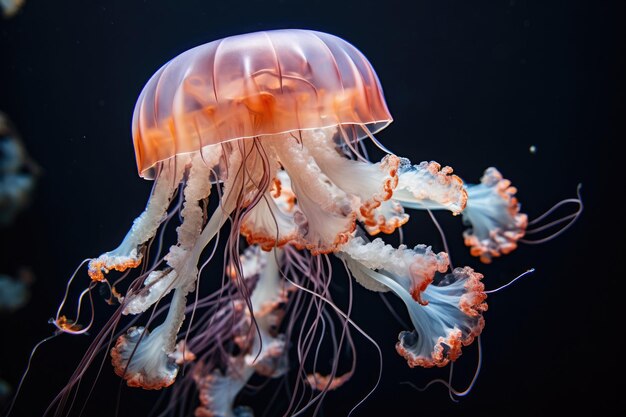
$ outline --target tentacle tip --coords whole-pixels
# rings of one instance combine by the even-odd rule
[[[148,390],[158,390],[172,385],[176,378],[178,371],[178,367],[173,359],[163,349],[157,328],[152,334],[142,327],[131,327],[126,334],[119,337],[115,345],[110,352],[115,373],[126,381],[127,385],[131,387],[138,387]]]
[[[335,390],[345,384],[349,380],[352,375],[352,371],[347,373],[339,376],[327,375],[323,375],[319,373],[315,372],[307,375],[307,381],[312,389],[320,392],[327,391]]]
[[[83,326],[70,319],[66,318],[67,317],[63,315],[57,318],[51,318],[48,322],[52,324],[60,331],[66,333],[74,333],[83,330]]]
[[[111,255],[107,253],[100,256],[100,257],[90,260],[88,266],[88,276],[94,281],[100,282],[105,280],[104,275],[109,273],[112,269],[121,272],[138,267],[141,263],[142,257],[141,255],[135,256],[123,256]]]

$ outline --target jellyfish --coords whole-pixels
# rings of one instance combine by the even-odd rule
[[[20,10],[24,3],[24,0],[0,0],[0,7],[3,11],[4,17],[12,17]]]
[[[30,300],[30,291],[29,287],[33,284],[34,280],[32,272],[27,268],[21,268],[18,272],[16,279],[4,274],[0,274],[0,312],[7,311],[12,312],[24,306]]]
[[[23,307],[30,300],[30,291],[29,287],[33,284],[34,278],[32,272],[27,268],[21,268],[18,272],[16,278],[0,273],[0,322],[5,323],[6,315],[14,312]],[[0,407],[4,408],[5,402],[9,400],[13,391],[11,384],[2,378],[2,369],[0,369]]]
[[[327,33],[291,29],[260,32],[234,36],[195,47],[170,60],[151,77],[140,94],[133,113],[132,132],[139,176],[155,181],[147,204],[117,248],[88,260],[87,271],[91,281],[81,294],[76,315],[80,316],[83,299],[97,286],[107,289],[109,303],[119,303],[117,310],[97,336],[73,376],[53,403],[61,410],[98,353],[109,350],[115,372],[130,386],[156,391],[173,385],[173,399],[195,387],[201,400],[194,415],[252,415],[248,408],[233,408],[235,397],[254,377],[279,378],[292,369],[297,375],[287,413],[321,404],[326,393],[348,382],[358,362],[350,330],[359,327],[333,300],[330,284],[335,276],[330,259],[333,255],[355,281],[371,291],[392,293],[404,302],[412,325],[398,334],[395,349],[410,367],[443,367],[459,358],[463,347],[471,344],[483,331],[487,306],[482,274],[468,266],[451,268],[448,254],[424,244],[391,246],[380,237],[394,232],[409,221],[408,209],[442,209],[458,215],[470,210],[465,218],[471,227],[464,236],[474,252],[484,257],[507,253],[523,234],[525,219],[519,212],[513,189],[494,171],[489,171],[477,187],[468,186],[448,167],[431,160],[416,164],[386,149],[374,136],[392,122],[379,79],[366,57],[349,42]],[[61,333],[83,334],[91,328],[93,319],[84,325],[65,316],[63,303],[53,323]],[[324,341],[337,352],[329,366],[319,363],[316,353]],[[223,247],[222,274],[204,277],[204,266],[214,262]],[[164,230],[178,218],[176,242],[163,251]],[[369,160],[364,142],[369,142],[385,153],[380,161]],[[300,363],[289,364],[287,350],[294,348]],[[178,384],[174,384],[184,366],[192,367]],[[208,280],[215,288],[200,295]],[[339,360],[350,362],[347,371],[339,366]],[[129,272],[136,267],[140,272],[136,278]],[[116,342],[108,349],[106,343],[112,337]]]
[[[18,213],[28,205],[35,187],[36,180],[40,170],[36,163],[29,157],[19,135],[7,117],[0,111],[0,225],[8,225],[14,220]]]

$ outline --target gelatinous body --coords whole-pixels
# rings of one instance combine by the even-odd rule
[[[19,271],[17,278],[13,278],[3,274],[0,274],[0,312],[6,311],[11,312],[16,310],[24,306],[30,298],[30,288],[29,288],[33,281],[32,273],[27,269],[23,269]]]
[[[35,186],[37,174],[40,168],[31,160],[26,151],[19,135],[6,116],[0,112],[0,226],[10,224],[15,218],[17,214],[27,206]]]
[[[3,11],[4,17],[11,17],[15,15],[20,9],[24,5],[24,0],[0,0],[0,7]]]
[[[345,136],[352,140],[362,138],[387,126],[392,120],[385,103],[377,76],[366,58],[354,47],[340,38],[323,33],[303,30],[279,30],[235,36],[202,45],[185,52],[166,64],[150,79],[139,97],[133,117],[133,134],[138,168],[142,176],[151,175],[149,169],[158,162],[182,153],[197,151],[203,147],[243,138],[251,138],[302,130],[341,126],[346,129]]]
[[[487,303],[481,274],[468,267],[451,269],[448,254],[424,245],[392,247],[376,235],[392,233],[410,219],[405,209],[444,209],[456,215],[471,210],[464,219],[472,226],[465,238],[483,260],[511,250],[525,230],[513,187],[494,170],[488,170],[480,186],[466,186],[451,168],[432,161],[416,164],[389,152],[378,162],[369,162],[361,140],[366,138],[385,150],[372,135],[392,122],[376,73],[365,57],[352,45],[332,35],[304,30],[281,30],[237,36],[199,46],[169,61],[149,80],[138,99],[133,118],[133,134],[139,175],[156,180],[148,203],[118,247],[89,261],[90,286],[84,294],[99,285],[110,289],[110,303],[121,303],[88,352],[97,352],[115,331],[119,337],[110,350],[115,371],[130,385],[156,390],[172,385],[174,399],[196,387],[200,401],[195,416],[251,415],[248,408],[234,408],[236,395],[254,375],[270,378],[283,377],[290,367],[298,372],[284,415],[290,415],[323,398],[323,394],[348,382],[357,363],[350,328],[356,324],[333,301],[330,286],[333,275],[329,255],[336,255],[356,281],[369,290],[395,294],[406,304],[412,327],[400,333],[395,348],[411,367],[444,366],[461,356],[461,348],[473,342],[483,329]],[[188,300],[190,293],[199,292],[203,266],[210,262],[225,265],[221,276],[207,276],[217,289]],[[89,354],[56,401],[61,409],[94,357]],[[162,255],[163,227],[178,218],[177,241]],[[330,344],[335,352],[330,368],[318,362],[316,352],[322,344]],[[138,277],[109,282],[109,273],[144,266]],[[55,322],[60,331],[83,333],[90,329],[78,327],[59,313]],[[350,371],[339,374],[337,365],[346,346],[352,360]],[[299,363],[288,366],[288,349],[296,349]],[[224,249],[208,250],[218,239],[224,242]],[[122,316],[145,315],[126,324]],[[191,367],[179,383],[181,365]],[[209,209],[209,199],[216,201],[214,211]],[[226,259],[213,259],[223,252]],[[306,396],[311,390],[321,395]]]

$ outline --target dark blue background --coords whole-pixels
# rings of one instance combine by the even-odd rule
[[[544,245],[522,248],[489,266],[480,266],[462,245],[460,219],[440,213],[438,217],[446,228],[455,264],[470,264],[486,274],[486,287],[495,288],[531,266],[537,268],[535,275],[490,298],[483,339],[484,365],[475,391],[455,405],[441,386],[420,394],[400,381],[411,381],[420,385],[435,377],[447,375],[445,370],[409,369],[393,348],[400,328],[374,293],[356,287],[354,318],[379,342],[385,356],[382,384],[354,416],[407,415],[544,415],[564,407],[610,415],[625,411],[623,369],[623,285],[624,187],[623,154],[616,149],[624,136],[624,2],[570,1],[531,2],[510,0],[486,2],[444,1],[220,1],[28,1],[21,13],[10,20],[0,20],[0,109],[8,114],[19,129],[32,156],[44,168],[34,201],[11,228],[0,230],[0,272],[12,273],[21,265],[31,266],[37,278],[30,304],[12,315],[0,315],[0,376],[15,385],[33,345],[53,330],[46,322],[55,312],[67,279],[79,261],[115,247],[145,203],[152,184],[136,175],[130,125],[134,103],[145,82],[163,63],[190,47],[227,36],[264,29],[305,28],[333,33],[353,43],[370,59],[379,76],[395,121],[377,137],[392,150],[415,161],[432,160],[451,165],[464,179],[475,183],[487,166],[497,166],[518,188],[524,211],[535,216],[562,198],[574,196],[576,185],[582,183],[586,209],[580,221],[561,237]],[[73,371],[89,339],[64,336],[45,345],[37,355],[14,416],[38,416]],[[346,387],[327,396],[324,416],[342,416],[373,385],[379,367],[374,349],[360,338],[359,372]],[[112,416],[119,383],[107,364],[85,416]],[[408,244],[426,243],[442,249],[436,230],[423,213],[416,213],[404,233]],[[123,389],[120,416],[144,416],[155,398],[154,393]],[[456,366],[458,387],[466,385],[475,366],[475,348],[468,348]],[[240,399],[243,404],[263,405],[269,393]],[[104,318],[111,308],[100,302],[99,313]],[[345,287],[345,279],[339,271],[336,282]]]

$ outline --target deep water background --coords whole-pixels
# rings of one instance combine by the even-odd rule
[[[540,246],[525,246],[488,266],[482,266],[463,248],[461,220],[440,212],[436,215],[446,229],[454,263],[472,266],[484,273],[487,288],[497,287],[532,266],[538,272],[490,298],[483,337],[484,363],[476,386],[470,395],[453,404],[442,385],[420,393],[402,381],[422,385],[434,377],[447,377],[447,369],[409,369],[393,348],[400,328],[376,294],[355,286],[354,319],[379,342],[385,360],[379,389],[352,415],[356,416],[471,416],[546,415],[553,410],[573,409],[605,415],[625,415],[623,298],[624,172],[621,166],[624,155],[617,150],[624,137],[624,2],[568,1],[534,2],[507,0],[487,2],[441,1],[269,1],[27,1],[22,11],[10,20],[0,20],[0,109],[14,121],[31,155],[44,169],[33,201],[12,226],[0,230],[0,273],[14,274],[20,266],[30,266],[36,277],[30,304],[15,313],[0,315],[0,376],[15,387],[35,343],[53,332],[47,320],[54,315],[67,279],[81,260],[115,248],[146,201],[152,184],[137,177],[130,128],[134,103],[145,82],[163,63],[193,46],[231,35],[275,28],[306,28],[333,33],[356,45],[369,59],[378,73],[395,122],[377,136],[389,149],[414,161],[433,160],[452,166],[466,181],[477,182],[487,166],[495,166],[518,187],[523,209],[533,218],[562,198],[573,197],[580,182],[586,209],[579,222],[557,239]],[[13,416],[39,416],[75,368],[90,338],[62,336],[43,346],[36,355]],[[355,335],[359,348],[359,371],[348,385],[328,395],[322,416],[341,417],[374,385],[378,371],[377,352],[363,339]],[[84,416],[113,416],[120,383],[106,363]],[[437,231],[424,213],[416,213],[404,231],[407,244],[431,243],[435,250],[443,250]],[[154,393],[122,388],[119,416],[145,416],[158,395]],[[468,348],[455,366],[455,386],[464,387],[470,379],[476,362],[476,346]],[[261,411],[271,394],[271,389],[239,399]],[[112,308],[97,299],[98,319],[104,320]],[[337,288],[347,288],[343,272],[338,269]]]

